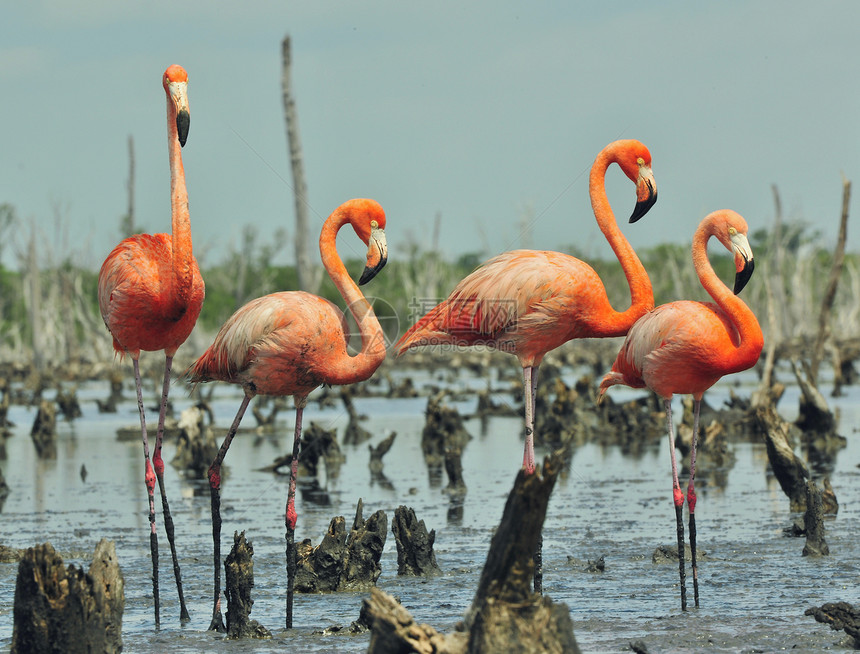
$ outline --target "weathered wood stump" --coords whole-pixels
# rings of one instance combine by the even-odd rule
[[[77,397],[76,388],[66,391],[61,387],[57,389],[56,402],[65,419],[71,421],[82,416],[80,405]]]
[[[271,638],[271,633],[257,621],[249,618],[254,601],[251,597],[251,591],[254,586],[253,559],[253,546],[245,537],[245,531],[240,534],[234,531],[234,544],[224,563],[225,569],[225,592],[227,600],[227,612],[226,617],[227,637],[232,639],[249,638]]]
[[[295,582],[295,591],[304,593],[367,589],[375,584],[381,573],[380,559],[387,535],[388,524],[386,515],[383,510],[376,511],[367,521],[362,518],[363,502],[359,500],[352,528],[347,536],[343,515],[332,519],[327,533],[317,547],[312,546],[310,539],[306,539],[297,545],[297,570]]]
[[[457,445],[453,445],[447,448],[444,458],[444,467],[448,477],[449,483],[443,490],[444,493],[454,496],[458,496],[462,498],[467,492],[467,488],[463,476],[462,453],[462,448]]]
[[[44,399],[39,402],[39,407],[31,431],[31,437],[35,446],[39,458],[46,459],[55,459],[57,454],[56,440],[57,442],[56,419],[56,405],[52,402]]]
[[[396,432],[392,432],[388,437],[384,439],[376,446],[368,445],[370,456],[369,461],[369,465],[371,476],[371,486],[378,485],[389,490],[394,490],[394,485],[385,474],[383,470],[383,463],[382,458],[391,448],[396,437]]]
[[[203,479],[207,478],[209,467],[215,458],[218,451],[219,446],[210,424],[206,424],[206,418],[207,412],[200,405],[194,405],[182,411],[177,424],[178,431],[176,452],[171,462],[174,467],[190,472],[194,479]]]
[[[360,444],[365,442],[373,436],[371,432],[365,429],[358,423],[366,417],[360,416],[355,408],[352,398],[354,393],[353,387],[349,387],[342,387],[340,391],[340,396],[348,413],[349,419],[343,438],[344,445],[353,444]]]
[[[825,539],[825,529],[823,520],[822,495],[814,481],[810,479],[806,485],[806,511],[804,517],[804,524],[806,535],[806,542],[802,552],[802,556],[823,556],[829,554],[829,548]]]
[[[761,430],[764,435],[768,457],[775,476],[783,491],[788,497],[790,501],[790,511],[795,512],[801,512],[806,510],[806,483],[809,473],[804,463],[795,455],[789,440],[791,425],[779,416],[773,406],[761,405],[755,408],[755,414]]]
[[[541,533],[548,502],[562,462],[559,456],[553,456],[545,462],[542,472],[528,475],[520,471],[508,499],[501,522],[492,539],[489,552],[472,605],[457,633],[445,637],[429,626],[415,624],[411,617],[394,599],[374,589],[369,599],[365,599],[363,613],[371,624],[370,654],[394,652],[433,652],[439,654],[453,654],[489,652],[535,653],[578,653],[568,608],[532,591],[535,564],[534,556]]]
[[[109,376],[110,392],[108,396],[105,400],[96,400],[97,405],[100,413],[117,413],[117,404],[123,400],[123,381],[122,370],[117,367],[113,367],[110,372]]]
[[[113,542],[102,539],[96,547],[88,574],[74,565],[65,567],[61,558],[49,543],[28,549],[19,564],[14,603],[14,622],[11,652],[15,654],[39,654],[44,652],[70,654],[97,652],[113,653],[122,651],[122,617],[124,606],[124,581],[117,561]]]
[[[398,575],[411,576],[434,576],[442,573],[437,564],[433,547],[435,540],[435,530],[427,531],[424,521],[418,521],[415,511],[411,508],[401,505],[396,509],[392,525],[392,532],[396,541],[398,565]]]
[[[824,603],[821,607],[813,607],[806,610],[804,614],[813,616],[818,622],[827,624],[835,631],[843,630],[854,639],[854,649],[860,649],[860,608],[845,602]]]

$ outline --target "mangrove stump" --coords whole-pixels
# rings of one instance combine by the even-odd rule
[[[244,530],[241,534],[234,532],[234,544],[224,563],[225,569],[225,593],[227,601],[227,612],[226,617],[227,637],[232,639],[249,638],[271,638],[271,633],[257,621],[249,618],[254,601],[251,597],[251,591],[254,586],[253,559],[253,546],[245,537]]]
[[[435,541],[435,530],[427,531],[424,521],[417,519],[414,509],[401,505],[396,509],[392,523],[392,532],[395,538],[397,550],[398,570],[398,575],[407,576],[434,576],[442,573],[436,561],[433,545]]]
[[[14,602],[14,624],[11,650],[12,654],[51,653],[71,654],[97,652],[112,654],[122,651],[122,618],[124,607],[124,581],[116,557],[114,542],[102,539],[96,547],[88,573],[73,565],[65,567],[61,558],[49,543],[28,549],[19,563]]]

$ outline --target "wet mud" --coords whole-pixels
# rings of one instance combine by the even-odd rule
[[[860,564],[860,444],[853,425],[860,424],[860,389],[846,385],[834,400],[846,444],[826,466],[840,511],[823,517],[829,555],[804,558],[804,539],[786,535],[786,528],[803,515],[789,512],[789,502],[769,468],[765,442],[729,439],[730,454],[700,476],[697,516],[699,546],[709,554],[699,562],[701,609],[680,612],[677,567],[652,562],[654,550],[674,543],[669,457],[664,435],[635,444],[574,440],[549,503],[543,537],[543,586],[545,595],[568,606],[577,642],[583,651],[629,651],[632,642],[650,652],[820,650],[846,647],[847,635],[803,614],[807,609],[841,601],[856,602]],[[12,404],[7,411],[12,430],[0,468],[10,489],[0,516],[0,545],[18,549],[49,541],[68,564],[87,565],[100,538],[112,539],[126,585],[122,630],[124,652],[278,652],[366,652],[369,633],[353,627],[368,591],[296,594],[293,630],[282,629],[286,583],[283,516],[288,480],[265,468],[287,452],[292,436],[292,410],[282,410],[266,434],[240,433],[226,460],[222,496],[223,533],[245,532],[254,545],[253,617],[272,632],[271,640],[224,641],[224,635],[206,631],[211,611],[211,525],[206,480],[168,466],[166,475],[191,622],[182,627],[168,556],[161,563],[162,627],[156,634],[153,627],[147,512],[140,443],[116,439],[118,431],[136,425],[136,405],[128,388],[116,402],[116,413],[100,412],[98,404],[115,391],[107,381],[80,385],[77,394],[83,416],[70,423],[57,416],[56,458],[39,458],[29,434],[38,407]],[[491,381],[463,366],[452,379],[437,372],[394,369],[384,371],[396,387],[421,391],[425,383],[471,389],[446,395],[444,404],[459,410],[467,436],[459,439],[463,494],[445,493],[439,457],[429,466],[421,445],[429,396],[403,392],[400,397],[355,394],[350,400],[375,446],[395,430],[397,434],[384,458],[385,484],[375,483],[368,443],[342,443],[351,418],[342,401],[309,404],[305,416],[337,434],[345,464],[318,467],[314,477],[299,478],[297,540],[321,541],[335,515],[353,516],[360,497],[367,515],[384,510],[391,521],[398,506],[409,505],[435,534],[433,549],[440,574],[427,577],[400,576],[395,538],[386,539],[376,586],[399,599],[417,622],[427,622],[443,633],[452,631],[468,609],[522,457],[522,431],[515,377],[494,368]],[[0,562],[0,647],[10,647],[17,561]],[[210,400],[218,440],[232,419],[238,399],[233,388],[216,387]],[[757,379],[752,375],[717,385],[707,396],[712,407],[722,407],[732,393],[748,397]],[[778,407],[788,421],[796,419],[799,390],[789,385]],[[617,389],[615,403],[640,402],[645,392]],[[177,416],[195,401],[175,388],[172,394]],[[565,370],[559,379],[574,391],[580,376]],[[165,553],[168,546],[158,512],[159,543]],[[178,446],[166,442],[165,459],[170,462]],[[303,484],[324,494],[302,494]],[[547,444],[537,450],[540,459],[550,451]],[[680,397],[675,408],[679,421],[683,411]]]

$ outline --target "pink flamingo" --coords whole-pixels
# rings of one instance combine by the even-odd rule
[[[605,174],[611,164],[615,162],[636,185],[637,203],[629,222],[637,221],[652,207],[657,197],[656,185],[651,169],[651,154],[640,141],[620,140],[607,145],[598,155],[591,169],[589,187],[592,206],[598,225],[618,258],[630,286],[631,306],[620,313],[611,306],[603,284],[596,272],[587,263],[568,255],[551,251],[517,250],[504,253],[492,258],[460,282],[446,299],[417,321],[399,340],[395,347],[399,355],[415,346],[445,344],[465,346],[483,345],[514,354],[518,358],[523,371],[525,422],[524,470],[529,474],[535,471],[533,431],[538,368],[545,354],[572,339],[623,336],[635,321],[654,306],[652,286],[645,270],[635,252],[618,227],[605,190]],[[536,567],[535,588],[540,592],[539,551]]]
[[[367,199],[353,199],[339,206],[324,223],[319,242],[322,262],[359,327],[363,347],[355,357],[346,351],[349,337],[345,316],[332,302],[308,293],[299,291],[274,293],[251,301],[235,312],[221,328],[213,344],[186,373],[190,382],[223,381],[243,386],[244,396],[237,414],[209,470],[214,544],[214,607],[210,629],[225,631],[220,609],[220,471],[223,460],[249,403],[255,395],[293,396],[296,404],[296,420],[288,495],[285,516],[287,573],[286,628],[292,628],[293,590],[296,562],[293,536],[297,519],[294,501],[303,411],[310,392],[323,384],[344,385],[367,380],[384,360],[386,351],[383,331],[369,303],[349,275],[336,250],[336,234],[347,223],[368,247],[366,268],[357,284],[369,282],[387,262],[387,248],[384,230],[386,221],[383,209],[377,202]]]
[[[693,237],[692,258],[699,280],[716,304],[691,301],[677,301],[659,306],[639,319],[630,330],[611,370],[601,381],[598,402],[610,386],[620,384],[636,388],[648,387],[664,400],[670,448],[677,530],[682,610],[686,610],[686,597],[682,508],[685,498],[679,484],[675,453],[675,442],[671,403],[673,393],[692,394],[694,401],[694,420],[687,496],[695,606],[699,607],[695,538],[695,465],[700,405],[704,392],[725,375],[749,369],[758,361],[763,345],[763,334],[755,315],[737,295],[750,279],[754,269],[753,254],[747,238],[748,228],[744,219],[734,211],[722,210],[711,213],[703,219]],[[708,260],[707,243],[713,235],[733,254],[737,273],[733,292],[718,278]]]
[[[132,356],[145,461],[145,479],[149,501],[150,540],[153,569],[153,588],[156,628],[160,625],[158,573],[158,548],[155,522],[154,487],[157,478],[161,494],[166,532],[170,546],[180,603],[181,622],[188,621],[174,539],[174,529],[163,481],[162,442],[172,363],[176,351],[186,340],[194,327],[204,299],[204,283],[193,255],[187,195],[181,152],[187,138],[190,121],[187,93],[187,73],[181,66],[172,65],[163,74],[163,85],[167,99],[168,143],[171,183],[172,234],[139,234],[122,240],[108,256],[100,270],[98,288],[100,309],[105,324],[112,335],[114,349],[122,357],[126,354]],[[139,367],[140,351],[165,351],[166,360],[156,441],[151,463],[148,441]]]

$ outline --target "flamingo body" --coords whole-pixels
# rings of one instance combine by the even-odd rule
[[[690,453],[690,477],[686,498],[689,510],[690,542],[695,599],[695,607],[699,606],[697,575],[695,515],[696,496],[694,486],[700,407],[703,394],[725,375],[743,371],[755,365],[763,347],[763,335],[755,315],[737,295],[748,281],[754,268],[753,254],[747,238],[748,228],[745,220],[734,211],[722,210],[711,213],[702,220],[693,237],[692,256],[699,281],[715,302],[677,301],[659,306],[644,315],[632,326],[610,372],[601,380],[598,402],[611,386],[619,384],[637,388],[647,387],[663,399],[670,447],[679,557],[679,570],[682,610],[686,610],[684,543],[682,509],[685,499],[678,478],[671,399],[674,394],[691,394],[694,399],[693,437]],[[736,276],[734,293],[718,278],[707,258],[707,242],[714,236],[735,256]]]
[[[191,381],[222,381],[241,385],[256,394],[280,396],[305,396],[324,383],[337,384],[342,383],[336,373],[339,362],[350,356],[347,351],[348,329],[345,317],[339,308],[330,301],[306,292],[290,291],[274,293],[251,301],[235,312],[223,326],[212,345],[189,370]],[[369,378],[374,370],[367,369],[367,374],[357,382]]]
[[[620,336],[626,333],[625,321],[616,319],[601,279],[589,264],[568,255],[552,251],[514,250],[499,255],[489,260],[457,285],[448,298],[419,320],[397,343],[400,352],[415,346],[443,344],[470,346],[484,345],[516,355],[524,366],[538,366],[546,353],[575,338]]]
[[[139,234],[125,239],[111,251],[101,267],[98,282],[99,307],[105,324],[112,336],[114,350],[122,357],[128,352],[133,361],[145,465],[145,480],[149,501],[150,538],[153,568],[153,593],[156,627],[160,626],[158,576],[158,549],[155,523],[154,486],[157,479],[162,500],[165,527],[169,541],[180,604],[180,621],[190,620],[184,600],[179,563],[175,548],[174,529],[163,481],[164,463],[161,455],[172,362],[175,353],[192,331],[201,309],[204,296],[204,284],[193,254],[187,191],[181,152],[187,138],[190,122],[187,93],[188,73],[180,66],[174,65],[167,68],[161,78],[166,97],[172,234]],[[165,351],[165,368],[155,446],[151,461],[139,369],[139,356],[141,351]]]
[[[358,283],[363,284],[374,277],[387,262],[387,246],[384,231],[386,221],[383,209],[377,202],[367,199],[353,199],[339,206],[324,223],[319,242],[322,262],[356,322],[362,339],[362,349],[353,356],[348,351],[349,332],[344,313],[330,301],[303,291],[277,292],[251,301],[236,311],[221,328],[212,345],[185,373],[191,383],[221,381],[241,385],[245,394],[235,418],[209,470],[213,531],[214,597],[211,630],[225,631],[220,609],[220,502],[221,466],[250,400],[256,395],[293,396],[296,404],[296,418],[289,486],[285,513],[287,574],[286,627],[292,627],[293,586],[296,569],[294,538],[297,515],[294,503],[303,413],[309,393],[322,384],[343,385],[368,380],[383,361],[386,353],[384,334],[370,304],[350,277],[336,250],[336,236],[340,228],[348,224],[368,247],[366,267]]]
[[[126,353],[136,356],[141,351],[161,351],[172,356],[187,339],[196,324],[205,295],[204,284],[196,260],[191,258],[191,287],[180,294],[176,287],[173,265],[173,240],[170,234],[139,234],[122,240],[107,257],[100,271],[98,293],[101,313],[106,326],[113,337],[114,350],[122,356]]]

